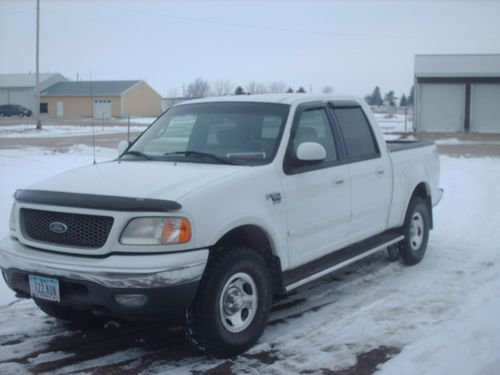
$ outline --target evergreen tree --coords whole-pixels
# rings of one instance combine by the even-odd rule
[[[235,90],[234,94],[237,95],[245,95],[245,91],[244,90],[241,86],[237,86],[237,88]]]
[[[387,105],[391,106],[391,107],[396,105],[395,100],[396,100],[395,96],[394,91],[393,92],[392,90],[385,94],[384,98]]]
[[[409,96],[408,95],[407,101],[407,105],[409,106],[413,106],[414,104],[414,86],[412,85]]]
[[[289,93],[294,93],[294,91],[290,86],[286,92]]]
[[[400,101],[399,106],[402,107],[406,107],[408,106],[408,102],[405,94],[403,94]]]
[[[383,105],[383,101],[380,88],[377,86],[376,86],[371,95],[369,95],[365,96],[365,99],[369,105],[375,106],[379,106]]]
[[[297,93],[306,93],[305,89],[301,86],[297,91]]]
[[[324,86],[321,90],[321,92],[325,94],[334,93],[334,91],[335,91],[333,86],[332,86],[326,85],[328,86]]]

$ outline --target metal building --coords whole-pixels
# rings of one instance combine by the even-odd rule
[[[416,55],[415,60],[415,130],[431,132],[459,132],[500,133],[500,54],[493,54],[471,55]]]
[[[35,92],[36,78],[36,74],[0,74],[0,105],[5,104],[14,104],[21,105],[33,111],[34,111],[36,103]],[[59,82],[69,81],[65,77],[57,73],[39,73],[40,90],[44,90],[53,85]]]

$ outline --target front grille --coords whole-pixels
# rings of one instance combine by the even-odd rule
[[[66,213],[21,208],[21,219],[23,235],[29,239],[43,242],[88,248],[100,248],[105,244],[114,221],[113,217]],[[65,230],[57,230],[65,227]],[[51,229],[56,229],[55,232]]]

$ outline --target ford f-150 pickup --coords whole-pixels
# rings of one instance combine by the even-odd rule
[[[77,168],[16,192],[10,218],[10,235],[0,243],[0,266],[6,283],[21,297],[31,298],[48,315],[65,320],[86,319],[98,315],[135,319],[164,318],[181,311],[187,337],[200,350],[216,355],[229,356],[245,351],[257,341],[266,326],[274,296],[291,290],[381,250],[388,250],[391,258],[398,258],[410,266],[418,263],[424,256],[433,222],[432,207],[440,201],[438,152],[433,142],[413,141],[385,141],[369,108],[363,101],[352,97],[293,95],[240,96],[194,100],[176,105],[164,113],[133,143],[121,143],[117,160]]]

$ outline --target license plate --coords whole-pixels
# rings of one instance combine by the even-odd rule
[[[44,277],[29,275],[29,279],[30,291],[32,297],[38,298],[46,300],[60,302],[59,281],[55,279]]]

